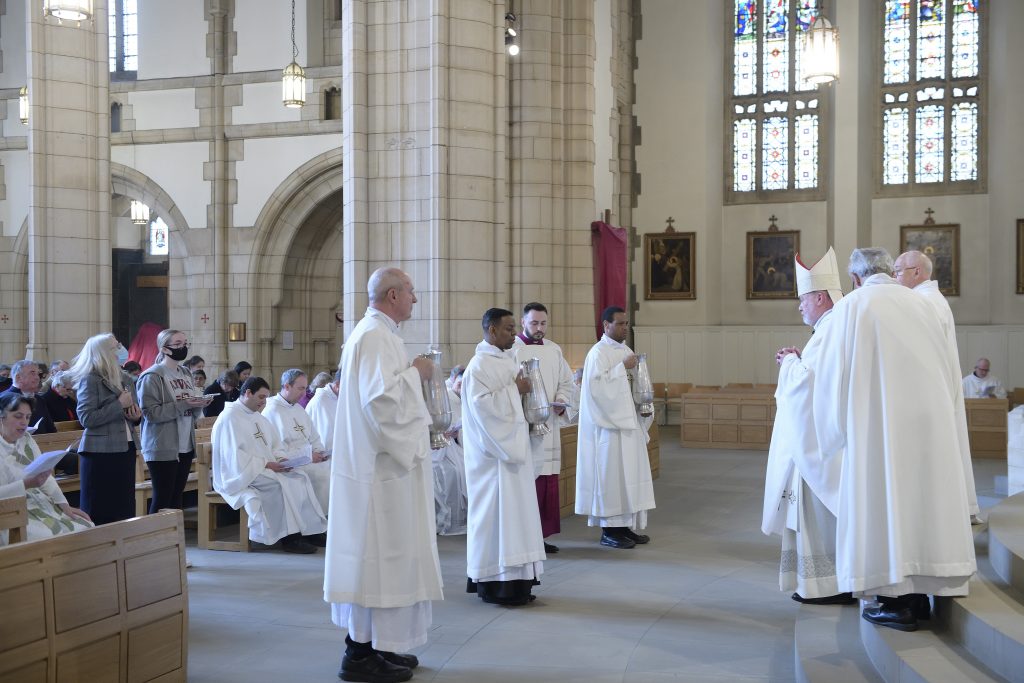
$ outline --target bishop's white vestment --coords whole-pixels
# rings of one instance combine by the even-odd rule
[[[333,622],[349,631],[349,637],[358,642],[371,642],[376,650],[403,652],[425,643],[431,620],[430,600],[442,600],[441,576],[437,553],[427,412],[418,371],[411,365],[397,324],[384,313],[370,307],[343,347],[340,367],[342,371],[332,461],[333,466],[324,589],[325,601],[332,603]]]
[[[478,346],[463,375],[463,434],[469,507],[467,550],[467,576],[478,582],[524,581],[537,578],[542,574],[545,555],[535,488],[529,427],[524,415],[521,395],[515,382],[519,367],[511,350],[503,351],[483,340]]]
[[[211,436],[212,450],[213,487],[234,510],[245,506],[249,521],[249,536],[251,540],[271,546],[285,536],[296,533],[308,536],[326,531],[326,518],[308,477],[301,471],[275,472],[266,468],[266,463],[282,458],[284,453],[275,428],[259,413],[249,410],[242,401],[228,402],[214,425]]]
[[[831,321],[831,310],[827,310],[814,324],[814,333],[800,354],[788,354],[782,362],[775,394],[777,409],[769,452],[761,529],[766,535],[777,534],[782,537],[782,553],[780,565],[780,590],[795,591],[805,598],[820,598],[837,594],[835,537],[836,517],[802,477],[804,470],[834,508],[839,491],[842,457],[841,453],[823,459],[817,443],[812,410],[814,369],[819,360],[822,334]]]
[[[326,451],[330,454],[333,447],[338,396],[329,384],[316,390],[305,409],[322,441]]]
[[[822,333],[819,361],[814,372],[813,413],[820,450],[824,459],[844,451],[836,506],[837,526],[836,555],[839,591],[888,596],[922,593],[936,595],[966,595],[968,578],[977,570],[954,409],[954,375],[941,326],[929,303],[885,274],[875,274],[834,306],[830,323]]]
[[[455,434],[449,437],[449,444],[441,449],[432,451],[432,463],[437,533],[441,535],[458,535],[465,534],[467,529],[468,505],[464,451],[460,441],[461,428]],[[451,388],[447,388],[452,417],[451,425],[453,429],[461,425],[462,419],[461,398]]]
[[[647,511],[655,507],[651,468],[646,446],[652,418],[640,419],[633,401],[628,373],[622,362],[633,350],[605,335],[587,353],[581,389],[578,435],[575,513],[588,516],[588,526],[646,528]]]
[[[947,351],[954,374],[954,379],[961,378],[961,369],[955,329],[955,320],[948,302],[939,289],[938,282],[934,280],[926,280],[912,289],[920,295],[930,304],[938,317],[943,331]],[[969,509],[971,515],[976,515],[980,510],[978,503],[974,478],[962,382],[953,382],[956,392],[954,399],[954,411],[956,415],[956,425]]]
[[[309,449],[313,452],[322,452],[326,450],[316,429],[309,415],[301,405],[288,403],[280,394],[274,394],[268,398],[262,414],[276,429],[281,440],[285,456],[289,458],[301,455]],[[328,460],[301,466],[295,469],[306,474],[313,486],[322,509],[329,513],[329,496],[331,476],[331,465]]]

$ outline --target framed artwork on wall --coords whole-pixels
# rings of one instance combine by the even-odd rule
[[[648,233],[644,235],[645,281],[645,300],[696,300],[695,277],[695,232],[676,232],[671,226],[672,219],[669,219],[669,225],[664,233]]]
[[[795,257],[800,248],[800,232],[795,230],[779,231],[772,216],[769,231],[757,231],[747,232],[747,292],[746,299],[751,300],[792,299],[797,297],[797,291],[795,275]]]
[[[943,295],[947,296],[960,296],[960,286],[959,224],[937,224],[931,217],[929,208],[925,223],[921,225],[900,225],[900,253],[915,250],[923,253],[931,259],[933,266],[932,279],[936,280]]]
[[[1024,294],[1024,219],[1017,219],[1017,240],[1016,263],[1016,294]]]

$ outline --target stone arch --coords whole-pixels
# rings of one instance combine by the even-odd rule
[[[185,235],[189,228],[187,221],[168,193],[151,178],[133,168],[114,162],[110,162],[111,184],[111,193],[142,201],[155,210],[165,221],[171,234],[177,234],[178,239],[171,241],[171,257],[175,256],[175,245],[179,246],[184,252],[183,256],[188,257],[188,247]]]
[[[286,293],[298,291],[297,281],[310,282],[312,278],[324,277],[323,267],[312,259],[294,257],[298,251],[304,254],[323,253],[323,247],[340,249],[340,214],[335,224],[333,216],[341,211],[342,171],[342,150],[337,148],[314,157],[290,174],[270,195],[254,224],[255,235],[249,269],[249,297],[252,329],[255,335],[251,349],[255,364],[259,367],[276,369],[273,341],[280,326],[281,309]],[[307,349],[307,357],[300,359],[305,363],[324,363],[326,354],[333,354],[334,349],[326,349],[321,346],[315,350]],[[341,293],[339,290],[330,310],[307,311],[308,315],[332,316],[341,308]],[[337,253],[336,261],[340,270],[341,255]]]
[[[0,237],[0,242],[5,252],[0,273],[0,287],[6,294],[3,308],[4,315],[9,311],[12,315],[0,328],[0,358],[11,360],[24,358],[28,341],[28,217],[26,216],[16,236]]]

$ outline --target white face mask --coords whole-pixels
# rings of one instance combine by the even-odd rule
[[[129,353],[127,349],[120,344],[116,352],[117,356],[118,365],[123,367],[125,363],[129,360]]]

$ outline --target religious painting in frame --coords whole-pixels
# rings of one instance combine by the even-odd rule
[[[900,253],[913,250],[919,251],[929,257],[933,265],[932,279],[936,280],[943,295],[948,296],[960,296],[960,286],[959,224],[945,224],[927,223],[923,225],[900,225]]]
[[[695,277],[695,232],[677,232],[669,226],[666,232],[644,234],[645,282],[645,300],[696,300]]]
[[[795,230],[784,231],[770,229],[769,231],[757,231],[747,232],[747,257],[746,261],[747,283],[747,300],[793,299],[797,297],[795,265],[795,257],[800,248],[800,232]]]
[[[1024,294],[1024,219],[1017,219],[1017,246],[1016,269],[1016,294]]]

